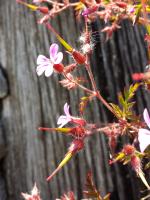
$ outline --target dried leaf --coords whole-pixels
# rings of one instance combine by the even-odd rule
[[[102,197],[101,196],[99,192],[96,188],[93,182],[92,177],[92,173],[90,172],[88,172],[86,180],[86,184],[85,185],[87,190],[82,192],[84,193],[84,194],[88,199],[103,200],[110,200],[110,193],[105,196],[104,198]]]
[[[89,100],[89,97],[82,97],[80,102],[79,105],[79,111],[81,115],[82,115],[86,107]]]
[[[87,175],[85,187],[87,188],[87,191],[83,191],[84,195],[86,195],[87,198],[96,198],[98,200],[102,200],[102,197],[101,197],[99,192],[97,190],[93,182],[92,177],[92,173],[90,172],[89,171]]]

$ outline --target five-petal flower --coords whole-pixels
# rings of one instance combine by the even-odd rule
[[[50,57],[50,59],[46,57],[43,55],[39,55],[37,59],[37,66],[38,64],[36,71],[38,75],[39,76],[41,76],[45,71],[45,76],[47,77],[51,76],[54,70],[53,67],[56,64],[60,64],[63,58],[63,54],[62,52],[58,52],[58,50],[59,46],[57,44],[53,43],[50,47],[49,51]]]
[[[69,122],[72,122],[81,126],[85,126],[86,122],[84,119],[76,117],[70,115],[69,108],[69,106],[66,102],[64,106],[64,111],[65,115],[61,115],[58,119],[57,123],[59,126],[59,128],[61,128]]]
[[[59,126],[59,128],[63,127],[65,125],[69,122],[71,121],[71,116],[69,112],[69,106],[66,102],[64,106],[64,111],[65,115],[61,115],[58,119],[57,123]]]
[[[140,130],[139,128],[138,136],[139,144],[141,152],[145,152],[144,151],[148,146],[149,144],[150,146],[150,131],[146,129],[141,128]],[[143,117],[145,121],[145,122],[150,129],[150,117],[148,113],[148,111],[149,110],[145,109],[144,108]]]

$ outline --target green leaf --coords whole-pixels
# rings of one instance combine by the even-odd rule
[[[123,117],[123,113],[121,109],[120,109],[118,105],[111,103],[110,104],[112,107],[114,112],[118,118],[122,118]]]
[[[127,106],[128,110],[132,109],[132,108],[136,102],[131,102],[126,104],[128,105]]]
[[[123,118],[127,119],[131,119],[133,120],[135,116],[133,113],[132,109],[135,103],[136,102],[130,102],[133,97],[134,97],[135,93],[137,90],[140,84],[139,83],[135,83],[135,84],[130,85],[129,89],[124,89],[124,97],[124,99],[122,94],[120,94],[118,96],[119,102],[120,102],[123,108],[122,109],[123,114]]]
[[[130,102],[131,100],[134,96],[136,91],[140,85],[139,83],[135,83],[135,84],[130,85],[129,89],[126,89],[125,87],[123,94],[120,92],[118,95],[118,99],[120,106],[120,108],[118,105],[111,103],[110,104],[113,109],[114,112],[118,118],[121,118],[125,120],[129,120],[136,121],[137,119],[137,118],[134,114],[132,110],[133,106],[134,106],[135,102]]]
[[[124,107],[125,103],[125,101],[121,92],[118,94],[118,99],[120,104]]]
[[[135,93],[139,87],[141,85],[138,83],[134,83],[136,84],[131,85],[129,89],[129,93],[128,102],[135,94]]]

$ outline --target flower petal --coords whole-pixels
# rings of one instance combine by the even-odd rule
[[[50,65],[46,68],[45,72],[45,76],[48,77],[52,75],[53,71],[53,65],[52,64],[48,64]]]
[[[69,106],[68,103],[65,103],[64,108],[64,113],[65,113],[67,117],[71,117],[69,110]]]
[[[46,57],[43,55],[39,55],[37,59],[37,65],[44,64],[48,64],[50,60]]]
[[[50,55],[50,58],[52,61],[56,59],[55,58],[57,54],[59,46],[55,43],[53,43],[50,47],[49,51]]]
[[[57,124],[61,126],[58,127],[61,128],[69,122],[72,120],[70,119],[66,116],[65,115],[61,115],[58,119]]]
[[[58,64],[61,63],[62,59],[63,61],[63,53],[61,52],[59,52],[55,58],[55,60],[53,60],[54,64]]]
[[[150,117],[147,109],[145,107],[143,114],[144,119],[148,127],[150,128]]]
[[[149,144],[150,146],[150,131],[146,129],[139,129],[138,136],[139,144],[141,152],[143,152],[146,148]]]
[[[36,71],[38,76],[41,76],[43,74],[47,67],[47,65],[39,65],[38,67],[37,65]]]

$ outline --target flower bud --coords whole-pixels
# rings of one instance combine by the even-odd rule
[[[126,8],[127,7],[127,3],[123,2],[119,1],[121,2],[116,2],[117,6],[119,6],[121,8]]]
[[[64,69],[64,65],[60,63],[61,64],[54,64],[53,67],[58,73],[62,73]]]
[[[69,148],[69,152],[73,153],[72,154],[76,153],[82,149],[83,149],[84,145],[84,144],[83,140],[78,139],[74,139],[73,142],[72,142],[70,147]]]
[[[115,140],[117,140],[115,136],[111,136],[109,139],[109,145],[112,151],[114,151],[117,144],[117,141]]]
[[[132,75],[132,79],[136,81],[143,80],[144,76],[144,73],[135,73],[133,74]]]
[[[75,70],[73,69],[75,69],[77,64],[75,63],[73,63],[71,64],[67,66],[66,66],[64,70],[66,74],[71,72]]]
[[[132,145],[128,144],[124,146],[123,151],[125,154],[125,155],[129,156],[127,155],[132,155],[135,151],[135,149]]]
[[[139,173],[141,169],[141,162],[139,158],[135,155],[134,154],[131,158],[131,165],[136,172]]]
[[[72,128],[70,132],[72,136],[76,137],[77,138],[83,138],[85,136],[85,132],[84,128],[83,128],[79,126],[77,127]]]
[[[71,121],[81,126],[85,126],[86,124],[86,120],[85,120],[81,118],[73,117],[72,116]]]
[[[82,54],[79,52],[75,50],[73,50],[72,55],[75,61],[79,64],[84,64],[86,60],[86,57]]]
[[[48,14],[49,13],[49,9],[46,7],[38,7],[37,10],[38,10],[42,13],[44,14]]]

